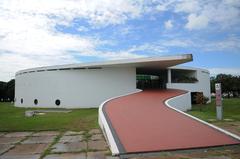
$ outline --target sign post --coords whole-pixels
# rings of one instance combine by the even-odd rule
[[[222,98],[221,87],[221,83],[216,83],[215,86],[216,102],[216,114],[217,120],[222,120],[223,118],[223,113]]]

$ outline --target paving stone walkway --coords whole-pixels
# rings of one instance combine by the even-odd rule
[[[112,157],[105,140],[100,130],[98,129],[93,129],[89,131],[81,131],[77,132],[73,131],[60,132],[56,131],[27,132],[0,132],[0,159],[118,159],[118,157]]]
[[[89,131],[81,131],[77,132],[73,131],[60,132],[56,131],[26,132],[0,132],[0,159],[119,159],[119,157],[113,157],[110,152],[108,148],[107,144],[100,130],[98,129],[93,129]],[[141,156],[137,157],[128,157],[134,159],[194,159],[239,159],[240,153],[240,144],[232,147],[218,148],[211,150],[207,149],[199,150],[195,150],[179,152],[164,152],[154,157]]]

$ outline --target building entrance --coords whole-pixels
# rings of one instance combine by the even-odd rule
[[[145,71],[139,70],[137,70],[136,81],[136,87],[139,89],[143,89],[141,90],[148,89],[166,89],[167,77],[167,72],[164,70],[160,70],[152,71],[154,70],[149,71],[143,70]]]

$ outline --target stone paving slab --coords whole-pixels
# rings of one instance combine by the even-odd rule
[[[57,152],[55,153],[62,152],[75,152],[82,151],[87,149],[87,143],[84,141],[80,142],[76,142],[66,143],[59,143],[55,144],[52,148],[53,148],[52,152]]]
[[[64,136],[68,136],[71,135],[69,136],[76,135],[81,135],[85,133],[85,131],[68,131],[64,133]]]
[[[103,135],[101,134],[95,134],[91,136],[90,140],[104,140]]]
[[[12,144],[20,142],[21,140],[25,138],[26,137],[0,137],[0,144]]]
[[[2,154],[7,151],[11,148],[15,146],[8,144],[0,144],[0,154]]]
[[[63,154],[56,154],[48,155],[43,159],[86,159],[86,154],[84,153],[65,153]]]
[[[153,157],[141,157],[127,158],[130,159],[234,159],[226,156],[218,156],[203,158],[198,158],[186,157],[172,156],[157,156]]]
[[[40,154],[44,152],[44,151],[48,146],[48,144],[20,144],[16,145],[13,149],[10,150],[6,153],[3,155],[10,156],[25,155],[31,155]]]
[[[31,132],[10,132],[12,133],[8,133],[3,136],[5,137],[24,137],[29,136],[33,133]]]
[[[184,158],[175,156],[171,156],[165,155],[167,156],[154,156],[146,157],[148,156],[136,157],[130,157],[127,159],[192,159],[190,158]]]
[[[6,155],[0,156],[0,159],[39,159],[40,158],[40,154],[36,154],[34,155]]]
[[[230,157],[224,156],[211,156],[213,157],[201,158],[191,158],[194,159],[232,159]]]
[[[28,138],[22,142],[20,143],[25,144],[33,144],[44,143],[48,143],[48,144],[53,142],[53,141],[56,136],[32,136]]]
[[[95,152],[87,152],[87,159],[119,159],[119,157],[107,156],[106,153],[108,152],[104,151],[97,151]]]
[[[88,144],[88,149],[93,150],[99,150],[97,151],[102,150],[107,150],[108,148],[108,147],[105,141],[101,140],[97,140],[99,141],[89,141]]]
[[[0,137],[4,135],[6,133],[4,132],[0,132]]]
[[[233,159],[230,157],[225,156],[221,155],[219,156],[203,157],[192,157],[185,155],[177,154],[175,155],[171,153],[168,153],[168,156],[167,154],[163,155],[163,154],[159,156],[151,156],[147,157],[149,156],[135,157],[129,157],[129,159]]]
[[[62,136],[59,141],[59,143],[65,143],[74,142],[78,142],[83,141],[84,138],[83,135],[77,135],[73,136]]]
[[[60,132],[56,131],[39,131],[41,132],[37,132],[33,134],[31,135],[33,136],[56,136],[60,134]]]
[[[89,132],[89,134],[92,134],[90,135],[95,134],[102,134],[101,130],[99,129],[91,129]]]
[[[127,158],[130,159],[191,159],[189,158],[181,158],[173,156],[169,156],[161,157],[163,156],[159,157],[143,157],[139,158],[141,157],[137,158]]]

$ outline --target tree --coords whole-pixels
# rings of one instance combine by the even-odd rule
[[[13,79],[8,82],[4,82],[0,81],[0,101],[7,101],[11,100],[9,101],[14,101],[15,85],[15,80]]]
[[[235,76],[228,74],[219,74],[215,77],[212,77],[210,78],[211,82],[211,92],[215,92],[215,83],[221,83],[222,87],[222,91],[223,93],[227,93],[229,99],[231,95],[231,93],[234,97],[238,97],[240,93],[240,76]]]
[[[6,91],[5,93],[6,87],[6,82],[4,82],[0,81],[0,100],[1,102],[4,98],[5,100],[6,95]]]
[[[15,87],[15,80],[14,79],[10,80],[7,84],[6,89],[6,95],[9,100],[10,98],[10,101],[14,101]]]

